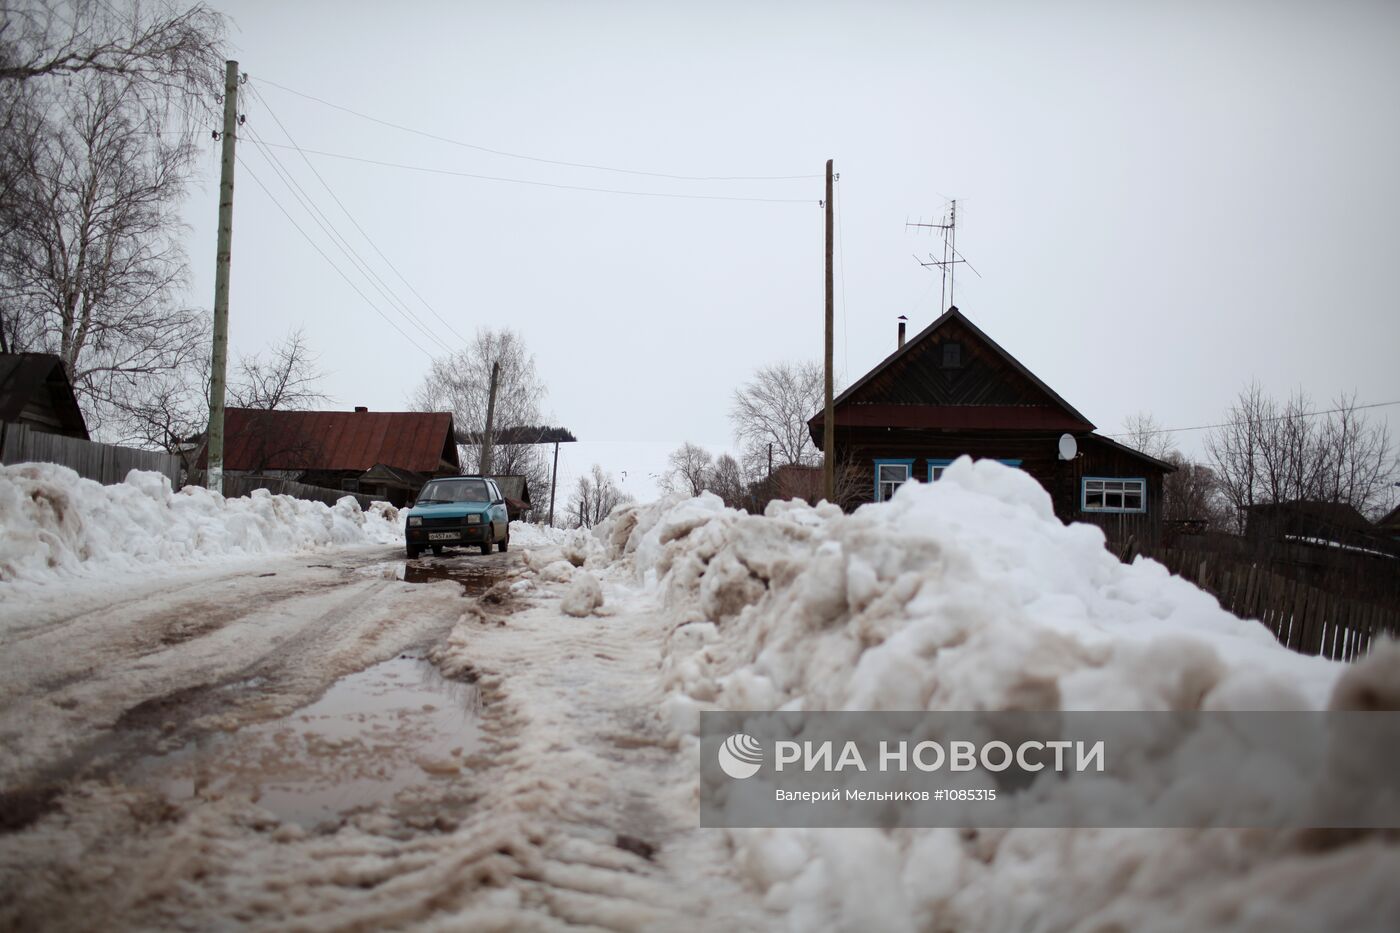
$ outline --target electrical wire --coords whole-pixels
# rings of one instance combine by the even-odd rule
[[[1270,423],[1297,417],[1305,418],[1351,411],[1365,410],[1400,405],[1400,400],[1372,403],[1302,413],[1293,413],[1250,421],[1237,421],[1178,428],[1158,429],[1145,432],[1125,432],[1103,435],[1110,438],[1141,437],[1201,430],[1207,430],[1238,426],[1253,423]]]
[[[248,174],[292,225],[352,289],[382,318],[396,331],[430,360],[435,358],[377,306],[343,271],[297,222],[241,156],[236,156],[237,160]]]
[[[425,338],[436,343],[446,352],[451,352],[452,348],[413,314],[406,304],[378,274],[339,231],[275,154],[263,148],[265,144],[260,135],[250,127],[245,127],[249,140],[259,147],[269,164],[300,205],[350,263],[369,283],[389,305],[391,309],[411,323]]]
[[[404,164],[308,148],[301,148],[302,153],[418,172],[559,189],[632,196],[695,200],[712,200],[746,202],[809,204],[819,203],[817,199],[803,198],[778,198],[639,191],[557,183],[490,175]],[[267,143],[278,148],[299,148],[273,143]]]
[[[640,176],[689,181],[764,181],[809,179],[823,177],[818,174],[730,176],[697,176],[619,168],[594,164],[544,158],[506,151],[462,141],[378,118],[294,89],[265,78],[259,78],[260,82],[300,97],[381,125],[445,143],[490,154],[545,164]]]
[[[262,94],[254,86],[253,93],[266,109],[288,140],[301,156],[309,168],[354,226],[399,279],[430,312],[462,342],[466,344],[466,338],[453,327],[414,287],[361,226],[300,147]]]

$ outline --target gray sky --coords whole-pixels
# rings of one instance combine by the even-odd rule
[[[213,2],[232,17],[234,51],[260,97],[246,94],[247,128],[267,142],[288,143],[275,114],[302,148],[441,170],[618,190],[797,200],[783,203],[626,196],[433,174],[310,155],[328,186],[445,326],[367,244],[295,150],[272,150],[324,213],[436,336],[450,347],[482,325],[523,332],[550,392],[546,408],[585,441],[561,465],[561,485],[598,458],[644,497],[666,451],[685,439],[726,446],[730,393],[762,363],[821,355],[822,301],[822,180],[688,181],[574,168],[499,156],[402,132],[288,93],[269,81],[359,112],[470,144],[548,159],[678,175],[820,175],[826,158],[836,159],[841,241],[837,286],[837,370],[849,383],[894,349],[896,316],[907,313],[914,333],[938,314],[939,280],[911,257],[939,247],[903,227],[959,198],[958,246],[983,277],[960,271],[956,301],[963,311],[1107,433],[1142,409],[1170,428],[1216,422],[1251,377],[1280,397],[1301,387],[1322,407],[1343,389],[1370,403],[1400,399],[1395,259],[1400,252],[1400,3],[475,3]],[[366,281],[301,207],[245,132],[234,216],[231,336],[234,352],[254,351],[300,325],[320,355],[336,405],[400,410],[428,362],[312,249],[253,178],[254,174],[372,301],[426,350],[442,353]],[[188,207],[192,304],[211,305],[218,155],[212,139]],[[1400,438],[1400,406],[1376,411]],[[1178,435],[1184,451],[1200,450],[1200,433]]]

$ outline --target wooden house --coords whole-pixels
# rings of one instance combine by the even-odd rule
[[[1062,520],[1088,522],[1101,526],[1112,544],[1155,543],[1161,536],[1163,476],[1174,467],[1098,434],[1090,421],[953,307],[906,343],[901,322],[897,350],[834,399],[836,463],[848,492],[846,506],[888,499],[904,481],[937,481],[944,468],[961,455],[998,460],[1033,476],[1051,496],[1055,512]],[[817,446],[824,442],[824,412],[807,422]],[[1074,450],[1069,460],[1061,457],[1061,438],[1071,436]]]
[[[225,473],[274,476],[311,485],[363,494],[401,506],[413,500],[424,483],[432,477],[458,475],[461,471],[452,415],[445,412],[371,412],[362,407],[351,411],[274,411],[228,408],[225,415]]]
[[[89,440],[89,434],[64,364],[58,355],[40,353],[0,353],[0,422],[25,425],[32,431]]]

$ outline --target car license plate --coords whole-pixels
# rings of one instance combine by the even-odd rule
[[[457,540],[461,537],[459,532],[432,532],[428,534],[428,540],[433,541],[438,541]]]

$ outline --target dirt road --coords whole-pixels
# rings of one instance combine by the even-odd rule
[[[105,584],[73,587],[26,607],[26,617],[0,646],[0,889],[0,927],[165,927],[369,928],[390,925],[489,928],[727,929],[765,925],[766,915],[731,876],[723,841],[694,829],[693,764],[668,743],[655,712],[661,700],[654,629],[617,617],[574,619],[559,614],[557,594],[523,574],[519,552],[405,561],[392,549],[364,548]]]

